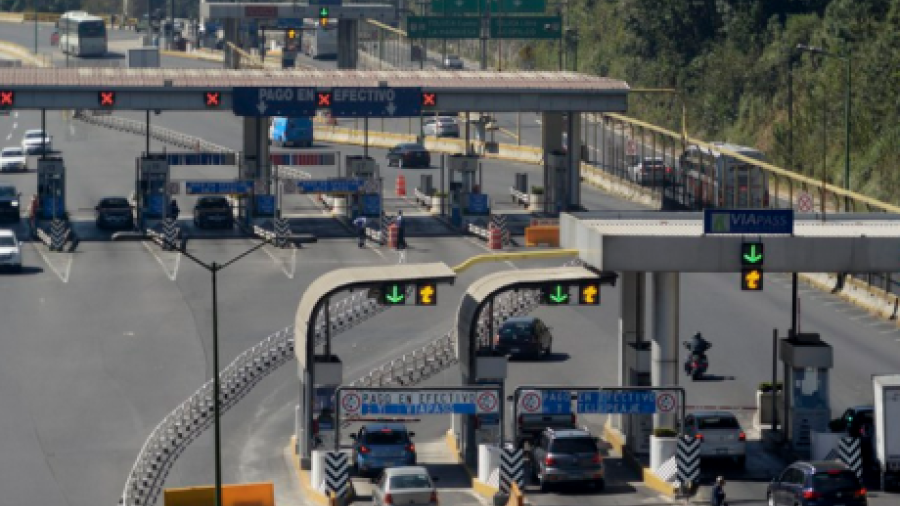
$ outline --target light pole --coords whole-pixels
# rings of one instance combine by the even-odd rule
[[[36,4],[37,0],[32,0],[34,21],[34,54],[37,55],[38,53],[38,20]]]
[[[818,46],[811,46],[803,44],[798,44],[795,49],[834,58],[842,60],[845,64],[845,116],[844,120],[845,126],[845,156],[843,185],[845,190],[850,191],[850,174],[851,110],[851,92],[852,80],[851,55],[849,43],[845,46],[845,53],[841,55],[829,52]],[[849,199],[845,203],[845,210],[849,212]]]

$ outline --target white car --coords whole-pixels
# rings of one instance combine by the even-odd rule
[[[714,459],[733,459],[739,467],[744,468],[746,461],[746,435],[737,419],[732,413],[725,411],[696,411],[688,414],[685,418],[685,424],[684,433],[689,436],[701,440],[700,454],[701,460]]]
[[[45,149],[49,153],[52,149],[52,138],[40,129],[33,129],[25,132],[22,142],[22,149],[27,154],[41,153],[42,149]]]
[[[22,270],[22,260],[20,244],[13,231],[2,229],[0,232],[0,267],[5,267],[10,268],[18,272]]]
[[[449,137],[458,138],[460,133],[458,124],[454,118],[444,117],[436,117],[438,118],[425,120],[423,127],[423,136]]]
[[[23,172],[27,170],[25,151],[19,147],[8,147],[0,151],[0,172],[14,171],[19,172]]]
[[[464,64],[461,58],[457,55],[447,55],[444,61],[444,68],[451,70],[460,70],[464,69]]]

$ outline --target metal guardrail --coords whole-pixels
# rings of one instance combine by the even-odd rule
[[[162,127],[150,125],[150,138],[172,145],[200,152],[238,153],[231,149],[205,140],[201,138],[192,136]],[[96,115],[90,110],[76,110],[73,114],[73,118],[91,124],[140,135],[147,135],[146,123],[139,121],[112,115]]]
[[[513,203],[528,206],[530,205],[530,195],[526,193],[519,191],[511,186],[509,189],[510,193]]]
[[[312,179],[311,173],[292,167],[285,166],[278,166],[278,174],[279,178],[300,180]]]
[[[187,446],[213,424],[212,382],[211,378],[192,395],[160,421],[145,441],[128,475],[119,503],[123,506],[142,506],[155,504],[162,489],[168,474],[178,457],[186,450]],[[220,387],[219,398],[222,403],[222,413],[228,410],[249,393],[258,382],[294,357],[294,327],[290,326],[269,336],[258,344],[242,353],[220,372]],[[344,331],[387,309],[372,299],[364,292],[357,292],[331,305],[330,310],[331,317],[327,323],[321,313],[315,329],[315,341],[317,345],[324,344],[328,325],[332,336]]]

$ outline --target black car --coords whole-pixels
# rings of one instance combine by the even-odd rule
[[[132,209],[127,198],[123,197],[106,197],[101,199],[95,208],[96,214],[96,227],[103,229],[107,228],[122,229],[132,229],[134,225]]]
[[[233,216],[231,207],[228,201],[225,197],[217,196],[200,197],[194,206],[193,217],[195,226],[199,228],[209,228],[213,227],[230,228],[233,226]]]
[[[409,167],[430,167],[431,161],[430,153],[422,144],[414,143],[402,143],[390,149],[387,155],[388,166],[397,166],[402,168]]]
[[[867,506],[867,492],[860,482],[855,473],[842,463],[835,461],[824,461],[806,462],[800,461],[790,465],[776,478],[769,484],[767,496],[769,506]]]
[[[494,350],[503,355],[509,355],[514,357],[525,356],[538,358],[552,354],[552,336],[549,328],[539,318],[531,317],[514,317],[508,319],[503,323],[494,339]]]
[[[15,222],[20,221],[20,195],[15,186],[9,185],[0,185],[0,220],[7,220]]]

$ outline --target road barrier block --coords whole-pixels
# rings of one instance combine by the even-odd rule
[[[544,245],[558,248],[559,244],[560,226],[555,226],[543,225],[541,226],[531,226],[525,228],[525,240],[526,246],[533,246]]]

